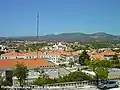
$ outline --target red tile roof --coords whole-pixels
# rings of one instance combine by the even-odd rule
[[[112,50],[106,50],[100,54],[104,55],[108,55],[107,56],[111,55],[115,55],[117,53],[112,51]]]
[[[9,52],[7,53],[1,55],[3,56],[22,56],[26,53],[13,52]]]
[[[17,59],[13,60],[0,60],[0,67],[12,67],[16,65],[18,63],[22,63],[26,66],[49,66],[50,64],[47,60],[41,59],[20,59],[16,60]]]

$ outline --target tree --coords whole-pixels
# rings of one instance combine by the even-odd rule
[[[79,59],[79,64],[84,65],[85,65],[85,60],[90,60],[89,56],[86,51],[84,51],[80,54]]]
[[[74,62],[73,61],[69,61],[69,64],[71,68],[74,64]]]
[[[38,67],[34,69],[34,71],[39,73],[39,77],[41,78],[45,77],[49,77],[45,72],[44,70],[39,68],[40,67]]]
[[[112,59],[114,60],[118,60],[118,56],[119,55],[115,54]]]
[[[119,59],[117,54],[115,54],[112,59],[112,62],[115,64],[113,65],[118,64],[119,64]]]
[[[109,74],[108,70],[112,68],[112,63],[110,61],[104,60],[100,61],[102,60],[86,60],[85,62],[86,64],[89,68],[90,69],[96,73],[96,77],[97,83],[98,85],[98,79],[104,80],[108,79],[108,72]]]
[[[14,51],[20,53],[18,52],[21,52],[17,49],[17,50]]]
[[[1,90],[1,86],[3,85],[3,80],[2,73],[0,73],[0,90]]]
[[[16,76],[19,82],[20,86],[23,86],[27,77],[28,77],[28,71],[30,70],[28,70],[26,65],[25,67],[23,63],[18,63],[14,66],[16,67],[13,71],[13,75]]]
[[[4,51],[0,51],[0,56],[5,53]]]
[[[54,83],[54,80],[50,78],[49,77],[44,71],[45,70],[43,70],[38,67],[39,68],[35,68],[35,71],[39,73],[39,77],[33,81],[33,84],[37,85],[41,85]]]
[[[40,67],[38,67],[34,69],[36,73],[37,71],[39,73],[39,77],[33,81],[33,84],[38,85],[48,84],[53,82],[53,80],[49,78],[49,77],[45,72],[44,70],[39,68]]]
[[[96,72],[98,75],[100,80],[107,80],[108,76],[108,72],[109,73],[107,69],[101,68],[98,69],[97,67]]]
[[[26,49],[26,52],[30,51],[29,50],[28,46]]]

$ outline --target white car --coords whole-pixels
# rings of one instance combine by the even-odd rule
[[[98,85],[98,88],[102,89],[115,88],[119,87],[118,82],[114,81],[113,81],[107,80],[109,81],[105,81]]]

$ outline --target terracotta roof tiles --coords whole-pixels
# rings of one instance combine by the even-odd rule
[[[50,64],[47,60],[41,59],[17,59],[19,60],[16,59],[14,60],[0,60],[0,67],[12,67],[16,65],[18,63],[24,63],[25,66],[49,66]]]

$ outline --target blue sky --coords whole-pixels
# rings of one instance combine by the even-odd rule
[[[39,35],[54,34],[56,34],[66,32],[81,32],[85,33],[104,32],[120,35],[120,0],[0,0],[0,36],[31,36],[36,35],[36,12],[39,11],[40,15],[40,26]]]

